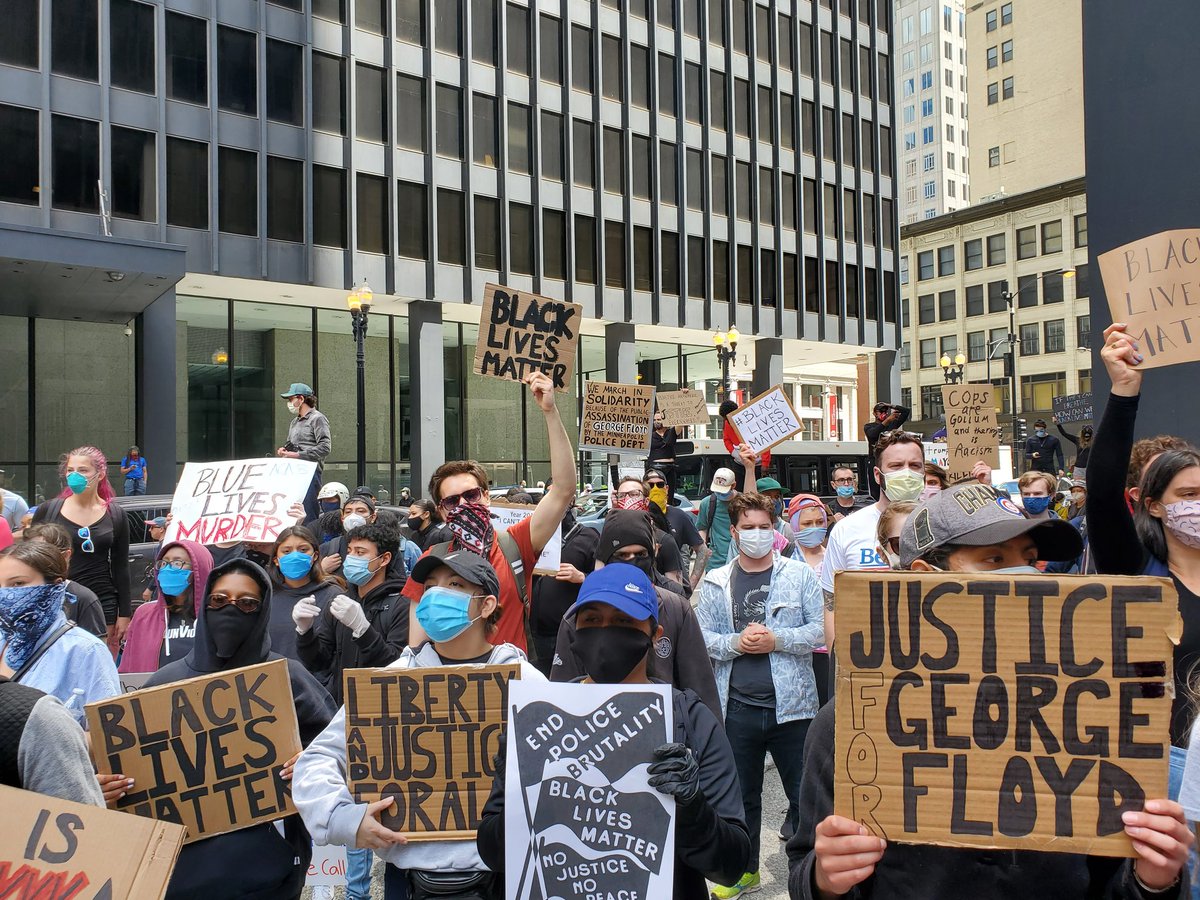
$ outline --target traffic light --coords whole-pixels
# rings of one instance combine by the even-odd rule
[[[1026,419],[1020,418],[1014,420],[1014,443],[1023,443],[1028,437],[1028,424]]]

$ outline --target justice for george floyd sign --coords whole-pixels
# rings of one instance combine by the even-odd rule
[[[286,660],[278,660],[137,691],[86,706],[93,756],[100,774],[121,774],[134,779],[135,789],[117,801],[116,808],[144,817],[186,825],[188,842],[284,817],[295,812],[288,783],[279,776],[284,764],[302,750]]]
[[[942,387],[947,433],[947,467],[950,480],[955,481],[970,475],[974,466],[980,461],[985,461],[992,470],[1000,468],[999,449],[999,436],[991,386],[947,385]]]
[[[708,425],[711,420],[704,392],[687,389],[683,389],[678,391],[658,392],[655,397],[657,411],[663,413],[664,427],[676,427],[688,425]]]
[[[835,812],[859,822],[887,841],[1125,856],[1134,855],[1120,816],[1167,792],[1173,649],[1183,629],[1171,581],[1145,577],[1006,575],[983,573],[842,573],[837,574]]]
[[[728,419],[742,442],[748,444],[753,452],[758,454],[790,438],[802,429],[802,425],[782,386],[777,385],[728,415]]]
[[[617,383],[588,381],[585,387],[579,445],[579,449],[588,449],[618,453],[646,453],[650,448],[655,387]]]
[[[532,372],[543,372],[551,378],[555,391],[566,393],[573,370],[583,312],[581,305],[514,290],[490,283],[485,288],[474,365],[477,374],[520,382]]]
[[[660,684],[647,686],[513,682],[511,686],[506,771],[506,897],[510,900],[593,900],[597,898],[671,898],[674,856],[674,800],[649,786],[646,770],[654,750],[674,736],[671,688]]]
[[[493,760],[500,748],[505,725],[510,682],[519,679],[520,667],[516,665],[417,668],[351,669],[344,673],[347,744],[347,783],[356,803],[368,803],[390,796],[396,801],[379,819],[388,828],[405,833],[409,840],[461,840],[473,838],[494,782]]]

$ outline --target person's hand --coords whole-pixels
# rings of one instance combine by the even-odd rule
[[[353,637],[357,638],[368,629],[369,623],[361,604],[344,594],[340,594],[330,603],[330,612],[334,617],[351,631]]]
[[[551,413],[556,409],[553,380],[543,372],[532,372],[524,380],[541,410],[545,413]]]
[[[280,458],[284,458],[288,455],[288,451],[285,448],[281,447],[277,449],[275,455]]]
[[[292,781],[295,765],[301,754],[298,752],[285,762],[281,768],[280,773],[280,778],[285,781]]]
[[[127,778],[121,774],[97,774],[96,777],[101,789],[105,805],[114,809],[118,800],[122,798],[134,784],[134,778]]]
[[[760,623],[752,622],[745,627],[739,635],[738,640],[739,649],[744,653],[759,653],[758,645],[764,633],[768,630]]]
[[[324,573],[328,575],[332,574],[342,567],[342,560],[339,554],[335,553],[321,559],[321,568]]]
[[[1052,423],[1056,425],[1060,424],[1059,419],[1059,417],[1055,414],[1053,415],[1052,416]]]
[[[292,504],[287,511],[287,516],[293,520],[297,524],[302,523],[305,519],[307,514],[302,503],[298,502]]]
[[[748,443],[740,443],[735,448],[735,455],[738,462],[744,467],[751,467],[757,465],[758,459],[757,455],[752,451]]]
[[[1032,453],[1032,458],[1040,458],[1040,452],[1036,451]]]
[[[971,475],[974,479],[985,485],[990,485],[992,478],[992,469],[985,461],[980,460],[972,467]]]
[[[755,652],[764,654],[773,652],[776,647],[776,636],[772,631],[764,626],[759,626],[763,629],[757,636],[755,640]]]
[[[1111,393],[1117,396],[1133,397],[1140,394],[1143,373],[1137,368],[1143,361],[1138,342],[1126,334],[1127,325],[1123,323],[1114,323],[1104,330],[1104,343],[1100,354],[1111,381]]]
[[[292,609],[291,616],[298,634],[304,634],[311,630],[320,611],[314,597],[310,595],[299,600]]]
[[[1125,832],[1131,840],[1137,856],[1134,862],[1134,872],[1144,885],[1154,891],[1162,891],[1174,884],[1179,877],[1195,839],[1187,826],[1183,810],[1179,803],[1165,799],[1152,799],[1146,801],[1142,812],[1126,812],[1121,815]]]
[[[653,750],[654,762],[647,767],[649,785],[665,795],[672,796],[676,799],[677,811],[686,814],[688,810],[704,800],[699,781],[699,765],[691,749],[681,743],[667,743]]]
[[[386,797],[368,804],[362,820],[356,832],[355,847],[360,849],[385,850],[393,846],[407,844],[407,839],[405,835],[387,828],[379,822],[379,815],[394,805],[394,800]]]
[[[886,842],[873,834],[864,826],[850,819],[835,815],[830,815],[817,824],[814,848],[815,862],[813,870],[815,887],[823,895],[842,896],[872,875],[886,848]]]
[[[128,616],[118,616],[114,626],[116,630],[118,643],[124,639],[129,627],[132,618]]]
[[[572,564],[566,563],[560,563],[559,569],[555,576],[555,580],[568,582],[574,584],[582,584],[585,578],[585,574]]]

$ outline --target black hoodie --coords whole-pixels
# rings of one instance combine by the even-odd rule
[[[213,900],[225,897],[237,897],[241,900],[270,900],[300,897],[311,856],[311,840],[298,814],[273,823],[265,823],[187,844],[182,849],[166,893],[167,900]],[[239,557],[214,568],[205,587],[205,598],[219,577],[234,572],[249,575],[261,588],[264,599],[252,628],[230,660],[218,658],[207,621],[210,611],[202,605],[192,651],[183,659],[167,664],[148,679],[146,688],[284,658],[271,650],[269,626],[272,592],[270,579],[260,566]],[[306,746],[327,726],[337,709],[327,691],[298,661],[287,660],[302,745]],[[282,824],[283,836],[275,825]]]

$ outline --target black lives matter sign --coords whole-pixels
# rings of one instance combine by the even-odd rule
[[[485,290],[473,369],[477,374],[520,382],[533,372],[542,372],[551,378],[555,391],[566,392],[573,370],[583,312],[581,305],[552,299],[487,283]]]
[[[1182,630],[1175,590],[1167,579],[1093,576],[991,576],[987,573],[863,573],[838,573],[835,810],[890,841],[1131,856],[1133,847],[1123,830],[1122,812],[1140,809],[1145,799],[1166,796],[1172,687],[1172,652]]]

